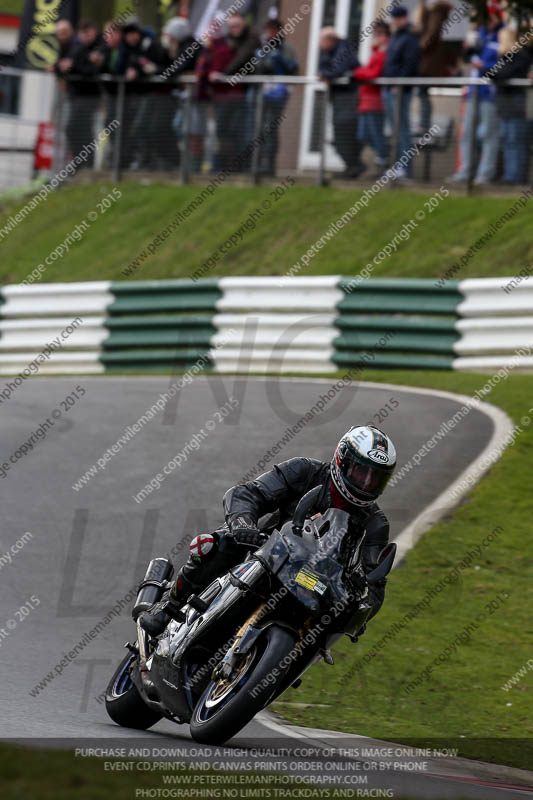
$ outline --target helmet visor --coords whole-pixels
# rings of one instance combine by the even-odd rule
[[[392,471],[351,460],[343,470],[344,478],[348,487],[354,492],[362,492],[373,497],[377,497],[382,493],[392,474]]]

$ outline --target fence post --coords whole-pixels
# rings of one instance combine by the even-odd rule
[[[186,93],[184,104],[183,119],[183,144],[180,165],[180,183],[184,185],[189,183],[191,171],[190,143],[192,123],[192,93],[190,87]]]
[[[468,143],[468,153],[469,165],[466,190],[468,195],[472,194],[474,176],[476,166],[475,161],[476,134],[477,130],[479,107],[479,87],[477,84],[473,86],[472,101],[473,104],[472,108],[471,125],[469,132]],[[468,113],[468,99],[467,102],[467,108],[466,113]]]
[[[391,163],[396,164],[398,157],[399,134],[401,117],[401,108],[403,99],[404,87],[403,85],[398,85],[395,97],[394,114],[391,147]]]
[[[251,174],[252,185],[257,185],[259,182],[259,171],[262,148],[261,138],[263,129],[264,119],[264,84],[257,84],[257,99],[255,113],[254,138],[256,145],[252,151]]]
[[[53,157],[52,171],[55,173],[59,172],[61,162],[64,151],[64,126],[63,122],[64,110],[64,99],[63,94],[59,80],[56,79],[54,89],[53,114],[54,120],[54,134]]]
[[[329,84],[327,84],[323,95],[323,103],[319,119],[319,168],[317,176],[317,185],[322,187],[326,185],[326,178],[325,174],[326,162],[326,139],[327,117],[328,109],[330,98],[330,89]]]
[[[116,118],[119,123],[118,131],[116,133],[113,151],[113,158],[112,181],[117,184],[121,179],[121,165],[124,130],[124,120],[125,100],[126,86],[125,79],[121,78],[118,81],[118,86],[116,108]]]

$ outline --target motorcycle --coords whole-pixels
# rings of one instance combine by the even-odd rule
[[[258,713],[290,687],[300,685],[302,674],[321,658],[333,664],[329,649],[345,633],[355,642],[371,611],[367,593],[370,585],[386,577],[392,568],[397,548],[392,542],[381,551],[378,564],[366,577],[361,563],[364,532],[354,534],[349,525],[349,513],[333,507],[321,514],[309,515],[321,489],[320,485],[302,497],[291,520],[272,532],[263,545],[249,554],[242,563],[214,581],[198,595],[190,595],[179,620],[172,619],[163,633],[156,638],[150,637],[137,622],[137,642],[125,645],[129,652],[117,668],[108,685],[105,700],[106,710],[113,721],[122,726],[146,730],[164,717],[179,724],[189,723],[192,739],[205,744],[222,744],[240,731]],[[166,558],[151,560],[132,613],[135,619],[161,597],[170,584],[173,566]]]

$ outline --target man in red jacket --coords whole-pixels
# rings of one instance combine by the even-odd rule
[[[388,162],[388,146],[383,132],[385,115],[380,86],[369,84],[362,84],[359,89],[358,116],[358,132],[357,137],[359,141],[372,147],[376,153],[375,161],[380,168],[380,175]],[[389,26],[383,22],[379,22],[375,25],[372,42],[372,52],[368,65],[357,67],[354,71],[354,78],[359,81],[380,78],[384,66],[389,38]]]

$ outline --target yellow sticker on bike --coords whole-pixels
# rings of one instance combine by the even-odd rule
[[[319,594],[323,594],[327,587],[319,580],[319,576],[304,568],[298,572],[295,578],[295,582],[301,585],[305,588],[309,590],[318,592]]]

